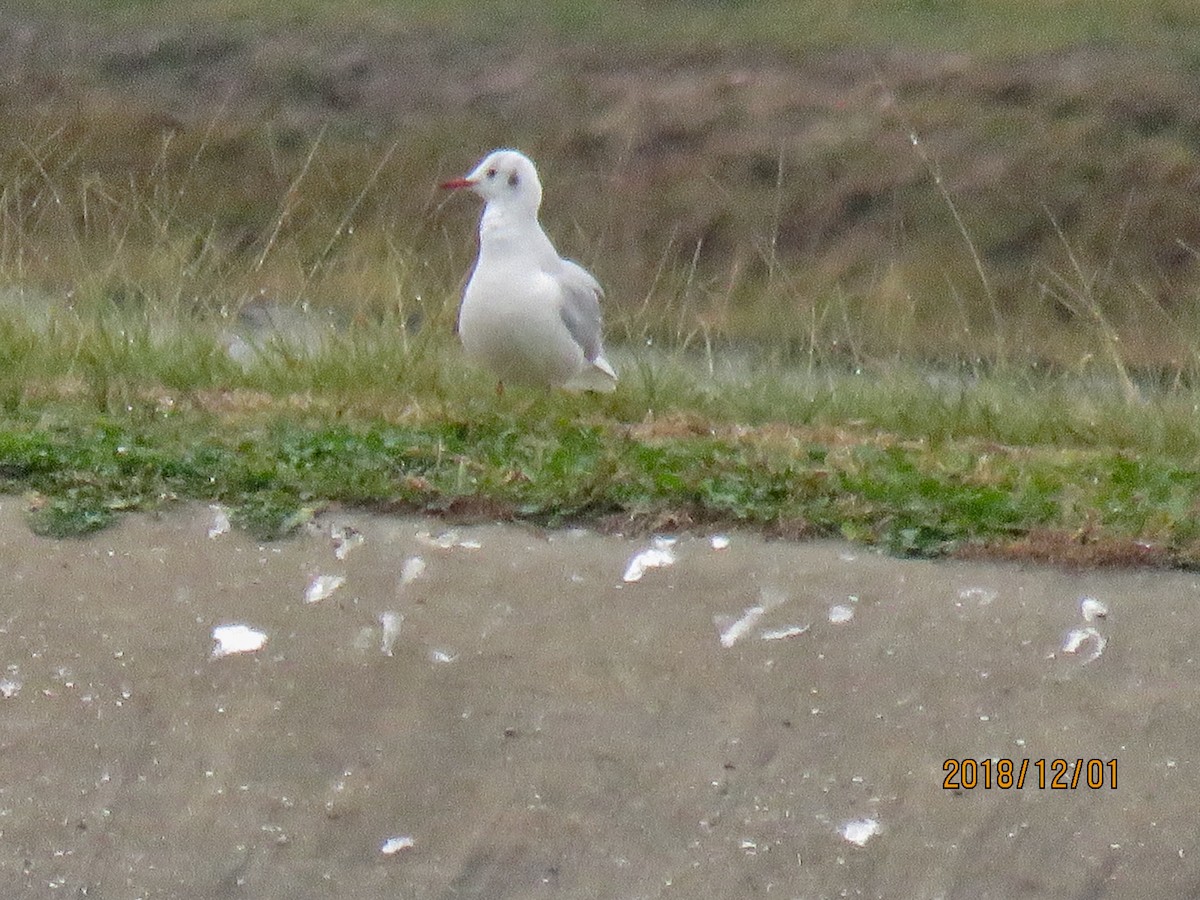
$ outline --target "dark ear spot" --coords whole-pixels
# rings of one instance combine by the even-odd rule
[[[515,173],[510,174],[508,180],[508,185],[511,187],[516,187],[519,183],[519,176]]]

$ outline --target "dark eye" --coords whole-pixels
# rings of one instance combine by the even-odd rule
[[[519,176],[515,173],[511,173],[508,178],[508,185],[511,187],[516,187],[519,183]]]
[[[497,172],[496,168],[491,168],[486,172],[486,176],[488,179],[492,179],[496,176]]]

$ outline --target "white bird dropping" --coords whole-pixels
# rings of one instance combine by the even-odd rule
[[[208,507],[213,515],[213,521],[207,531],[207,535],[209,539],[215,539],[230,532],[231,528],[231,524],[226,508],[218,504],[213,504]]]
[[[1107,640],[1097,629],[1091,626],[1072,630],[1065,636],[1062,652],[1068,654],[1077,655],[1083,665],[1089,664],[1099,658],[1106,648]]]
[[[764,629],[760,634],[760,638],[765,641],[774,641],[785,640],[802,635],[808,632],[810,626],[791,625],[778,628],[770,629]]]
[[[426,568],[426,564],[423,558],[419,556],[414,556],[405,560],[401,569],[400,582],[401,586],[407,586],[419,578],[424,572]]]
[[[828,620],[833,624],[845,624],[851,621],[854,616],[854,609],[850,606],[839,604],[830,607],[828,613]]]
[[[1108,614],[1108,607],[1101,601],[1092,597],[1083,597],[1080,602],[1080,610],[1084,621],[1089,623],[1094,621],[1099,618],[1105,618]]]
[[[878,821],[871,817],[844,822],[839,829],[840,835],[847,841],[860,847],[864,846],[872,837],[881,833],[882,827]]]
[[[305,590],[304,603],[312,604],[322,601],[330,596],[345,583],[346,578],[342,575],[313,575],[309,580]]]
[[[212,634],[214,645],[212,652],[212,658],[216,659],[230,655],[257,651],[264,646],[268,638],[267,634],[244,624],[227,624],[213,627]]]
[[[365,542],[365,536],[351,525],[342,523],[331,526],[330,535],[334,547],[335,557],[340,561],[344,561],[352,551]]]
[[[458,332],[467,357],[494,372],[501,386],[507,381],[540,387],[609,392],[615,389],[618,376],[603,352],[600,301],[604,294],[597,280],[577,263],[561,258],[537,221],[543,191],[533,161],[513,149],[493,150],[469,175],[443,183],[443,189],[467,188],[486,200],[479,227],[479,255],[463,296],[458,319]]]
[[[393,649],[400,632],[404,616],[393,611],[384,611],[377,616],[381,627],[381,652],[388,657],[393,656]]]
[[[631,557],[627,564],[623,577],[623,582],[630,583],[640,581],[648,569],[672,566],[676,560],[672,549],[676,541],[672,538],[655,537],[652,542],[651,547],[638,552]]]
[[[380,850],[382,854],[390,856],[395,854],[402,850],[414,848],[415,844],[415,839],[409,835],[398,835],[386,839],[382,844]]]
[[[713,621],[718,630],[719,641],[722,647],[727,649],[731,647],[754,627],[763,617],[765,610],[763,606],[752,606],[746,608],[737,620],[730,616],[722,615],[713,615]]]

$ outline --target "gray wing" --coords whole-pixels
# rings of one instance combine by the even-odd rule
[[[562,319],[572,337],[581,347],[587,360],[592,363],[603,354],[600,303],[604,291],[595,278],[579,265],[569,260],[563,260],[558,278],[563,290],[563,300],[560,313]]]

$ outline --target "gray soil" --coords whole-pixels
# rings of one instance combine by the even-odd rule
[[[625,583],[628,561],[649,543],[582,532],[542,533],[511,526],[457,527],[431,519],[325,518],[298,539],[265,546],[236,531],[208,537],[215,513],[201,506],[129,519],[86,542],[42,540],[25,529],[17,500],[0,506],[0,763],[0,880],[6,897],[201,898],[831,897],[994,898],[1194,897],[1200,885],[1195,842],[1197,576],[1171,572],[1075,573],[994,565],[899,561],[841,543],[786,544],[734,532],[726,549],[686,536],[668,550],[676,561]],[[1023,788],[963,790],[944,790],[947,759],[1030,761]],[[259,651],[214,658],[213,627],[243,623],[268,635]],[[1064,790],[1040,789],[1036,760],[1069,759]],[[306,587],[316,575],[343,575],[346,581],[323,601],[305,603]],[[329,530],[349,521],[364,540],[339,560]],[[1107,614],[1085,622],[1082,599],[1102,602]]]

